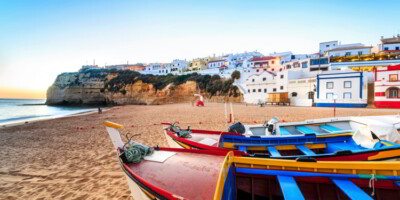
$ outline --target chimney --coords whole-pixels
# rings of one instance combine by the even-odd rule
[[[400,34],[397,34],[397,37],[400,38]]]
[[[384,39],[384,36],[381,36],[381,39]]]

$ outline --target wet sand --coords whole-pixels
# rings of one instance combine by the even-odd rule
[[[126,125],[122,133],[141,134],[134,139],[146,145],[167,146],[162,130],[162,126],[153,124],[180,121],[182,127],[190,126],[194,128],[214,130],[227,130],[224,104],[208,104],[204,107],[193,107],[191,103],[181,104],[150,106],[125,106],[115,107],[101,114],[96,113],[35,122],[12,127],[0,128],[0,199],[129,199],[129,189],[119,165],[110,140],[102,123],[107,120]],[[318,118],[333,117],[333,108],[288,107],[282,106],[272,106],[260,107],[241,104],[233,104],[234,117],[236,121],[261,123],[273,116],[277,116],[286,121],[295,121]],[[378,109],[336,108],[337,116],[391,115],[400,113],[399,109]],[[228,103],[227,108],[229,113],[229,107]]]

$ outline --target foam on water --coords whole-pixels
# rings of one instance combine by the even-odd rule
[[[34,120],[42,118],[47,118],[58,117],[96,110],[95,108],[91,107],[78,107],[56,106],[52,106],[44,105],[46,99],[0,99],[0,124],[3,125],[7,124],[12,123]]]

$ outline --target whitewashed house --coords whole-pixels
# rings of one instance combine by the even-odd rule
[[[218,60],[210,61],[208,63],[208,69],[211,69],[220,68],[220,67],[225,65],[225,60],[220,59],[222,60]]]
[[[276,75],[275,73],[268,71],[261,71],[260,73],[251,75],[246,79],[246,81],[238,86],[244,96],[244,100],[246,103],[250,103],[254,104],[262,102],[266,101],[265,100],[268,96],[268,92],[277,91],[275,79]]]
[[[301,70],[305,72],[309,72],[310,70],[310,58],[305,58],[307,59],[301,59],[285,63],[282,65],[284,70]]]
[[[383,35],[381,38],[381,43],[377,46],[379,46],[379,51],[382,52],[390,53],[395,52],[400,52],[400,34],[398,34],[397,37],[389,38],[383,38]]]
[[[305,76],[301,78],[297,79],[289,80],[288,85],[288,96],[292,105],[297,106],[313,106],[315,96],[316,88],[316,75],[311,73],[309,73],[309,77]]]
[[[400,65],[394,65],[396,66],[391,66],[379,68],[375,71],[375,81],[374,85],[375,89],[375,106],[381,108],[400,108]]]
[[[368,85],[368,77],[365,72],[343,71],[328,71],[317,75],[316,82],[317,80],[316,89],[317,96],[315,102],[317,107],[334,107],[332,106],[341,107],[367,107]],[[337,98],[335,104],[334,98]]]
[[[360,43],[354,43],[356,44],[352,44],[340,45],[335,48],[330,49],[325,51],[326,52],[325,55],[330,57],[335,56],[333,57],[344,56],[365,55],[371,54],[371,52],[372,46],[366,46]]]

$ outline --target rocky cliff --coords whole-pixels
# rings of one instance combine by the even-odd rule
[[[172,76],[173,75],[165,76],[141,75],[136,72],[129,72],[98,70],[89,70],[84,72],[68,73],[59,74],[54,83],[48,88],[46,104],[81,105],[99,105],[148,104],[161,104],[194,101],[196,98],[192,96],[197,92],[199,88],[202,88],[201,92],[207,97],[219,100],[223,99],[237,102],[241,100],[238,90],[225,81],[217,80],[219,85],[224,85],[230,88],[225,88],[220,91],[213,86],[213,80],[209,77],[198,75]],[[226,95],[222,95],[223,90],[228,91]],[[207,93],[207,85],[210,89]]]

